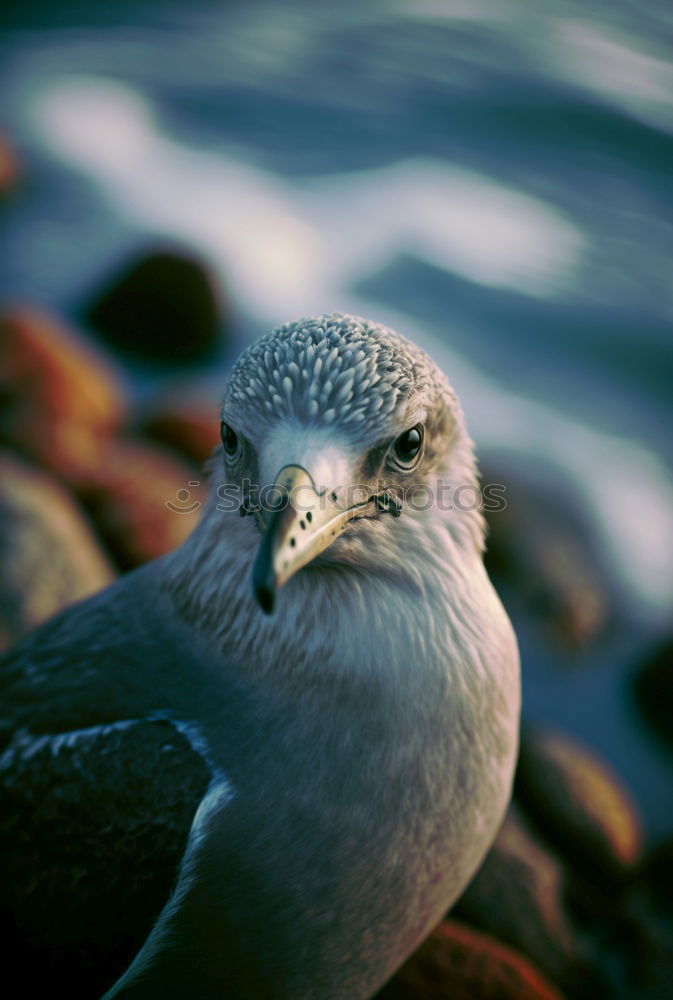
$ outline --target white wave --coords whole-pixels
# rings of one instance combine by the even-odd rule
[[[653,126],[669,132],[673,130],[673,67],[669,59],[662,59],[644,51],[639,51],[631,39],[627,40],[603,23],[571,19],[561,19],[551,23],[549,43],[545,48],[550,68],[555,67],[558,72],[575,86],[579,85],[608,100],[622,111]],[[642,38],[643,47],[647,44]]]

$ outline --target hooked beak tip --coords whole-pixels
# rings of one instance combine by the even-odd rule
[[[254,587],[255,597],[260,607],[265,614],[269,615],[273,613],[275,602],[275,587],[265,584],[259,584]]]
[[[265,614],[270,615],[273,611],[275,603],[276,583],[277,583],[273,567],[273,532],[267,532],[262,541],[253,570],[252,583],[254,596],[259,606]]]

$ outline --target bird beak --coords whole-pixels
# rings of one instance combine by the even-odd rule
[[[258,517],[264,532],[253,571],[253,585],[255,597],[263,611],[269,614],[273,611],[276,588],[281,586],[331,544],[347,523],[360,514],[369,506],[376,510],[380,497],[365,497],[358,503],[345,507],[339,502],[337,491],[325,490],[318,492],[311,476],[302,466],[288,464],[279,472],[275,485],[275,491],[282,499],[274,510],[259,511]]]

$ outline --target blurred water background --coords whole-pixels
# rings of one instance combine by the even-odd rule
[[[672,354],[673,10],[668,3],[477,0],[319,4],[304,2],[161,3],[117,0],[113,3],[4,3],[1,16],[0,95],[2,124],[27,168],[25,185],[2,210],[0,294],[38,303],[76,320],[86,299],[108,273],[143,246],[163,241],[196,252],[211,265],[232,305],[229,339],[209,377],[218,378],[243,344],[278,323],[316,312],[347,311],[382,320],[422,343],[444,367],[462,400],[480,456],[576,504],[613,589],[611,626],[598,642],[576,652],[542,639],[530,617],[512,608],[524,658],[525,716],[558,724],[600,748],[633,790],[652,837],[671,829],[671,762],[634,709],[629,685],[639,657],[668,629],[673,598]],[[134,392],[140,397],[167,376],[146,366],[126,369]]]

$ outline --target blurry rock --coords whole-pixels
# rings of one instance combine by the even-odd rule
[[[4,135],[0,134],[0,198],[3,197],[12,190],[19,176],[19,163],[15,152],[7,139]]]
[[[78,507],[62,487],[45,474],[21,462],[12,454],[2,451],[0,455],[0,649],[5,649],[15,640],[67,605],[101,589],[113,580],[114,572]]]
[[[625,905],[625,931],[622,942],[622,948],[627,960],[634,995],[652,1000],[671,1000],[673,979],[673,837],[670,837],[654,850],[643,866],[643,879],[634,885]]]
[[[673,920],[655,911],[642,918],[636,926],[631,928],[632,933],[629,948],[632,957],[631,966],[631,978],[634,988],[633,995],[651,1000],[670,1000],[673,992]]]
[[[214,448],[220,441],[219,407],[215,399],[210,405],[191,396],[180,397],[178,393],[176,398],[164,398],[145,416],[140,427],[141,431],[148,436],[167,445],[184,456],[200,468],[211,455]]]
[[[182,543],[197,524],[206,491],[205,480],[194,473],[193,469],[168,452],[152,444],[130,440],[113,440],[101,451],[97,462],[89,467],[86,477],[79,480],[78,492],[102,537],[122,569],[129,569],[166,553]]]
[[[117,440],[115,436],[125,414],[122,395],[112,369],[98,354],[50,318],[33,309],[15,308],[4,315],[0,327],[0,368],[2,375],[0,402],[0,438],[54,472],[69,485],[90,512],[98,530],[121,568],[126,569],[165,553],[182,542],[194,526],[203,497],[199,474],[176,456],[154,445]]]
[[[657,846],[650,854],[644,867],[644,876],[653,899],[661,910],[668,913],[673,919],[673,834]],[[671,935],[671,944],[673,947],[673,935]]]
[[[505,508],[489,512],[487,501],[485,507],[489,532],[487,540],[486,565],[510,608],[518,606],[545,624],[557,639],[571,646],[582,646],[596,637],[607,622],[611,609],[611,586],[595,552],[586,518],[565,486],[563,491],[554,488],[553,480],[548,483],[527,481],[523,474],[487,462],[482,464],[482,484],[505,485]]]
[[[638,672],[635,684],[635,693],[641,709],[661,737],[673,745],[673,639],[669,638],[652,654]]]
[[[534,963],[574,1000],[595,1000],[608,995],[601,972],[589,958],[566,909],[564,898],[566,877],[558,860],[532,837],[514,810],[510,810],[494,845],[482,866],[455,908],[454,913],[521,952]]]
[[[104,442],[120,425],[125,411],[123,396],[115,371],[107,361],[51,316],[33,307],[17,306],[5,311],[0,317],[0,440],[13,446],[32,459],[68,479],[76,478],[79,470],[94,461]]]
[[[562,1000],[562,994],[547,981],[526,958],[492,938],[451,919],[442,923],[377,996],[377,1000]]]
[[[213,351],[217,345],[221,318],[214,280],[206,266],[200,261],[184,254],[165,249],[140,257],[121,269],[84,309],[83,317],[108,343],[121,352],[141,361],[173,365],[200,360]]]
[[[635,807],[628,792],[610,768],[597,754],[565,735],[550,731],[530,731],[523,734],[517,778],[517,794],[541,829],[555,845],[561,854],[592,875],[618,879],[632,871],[640,860],[641,838],[640,824]]]

